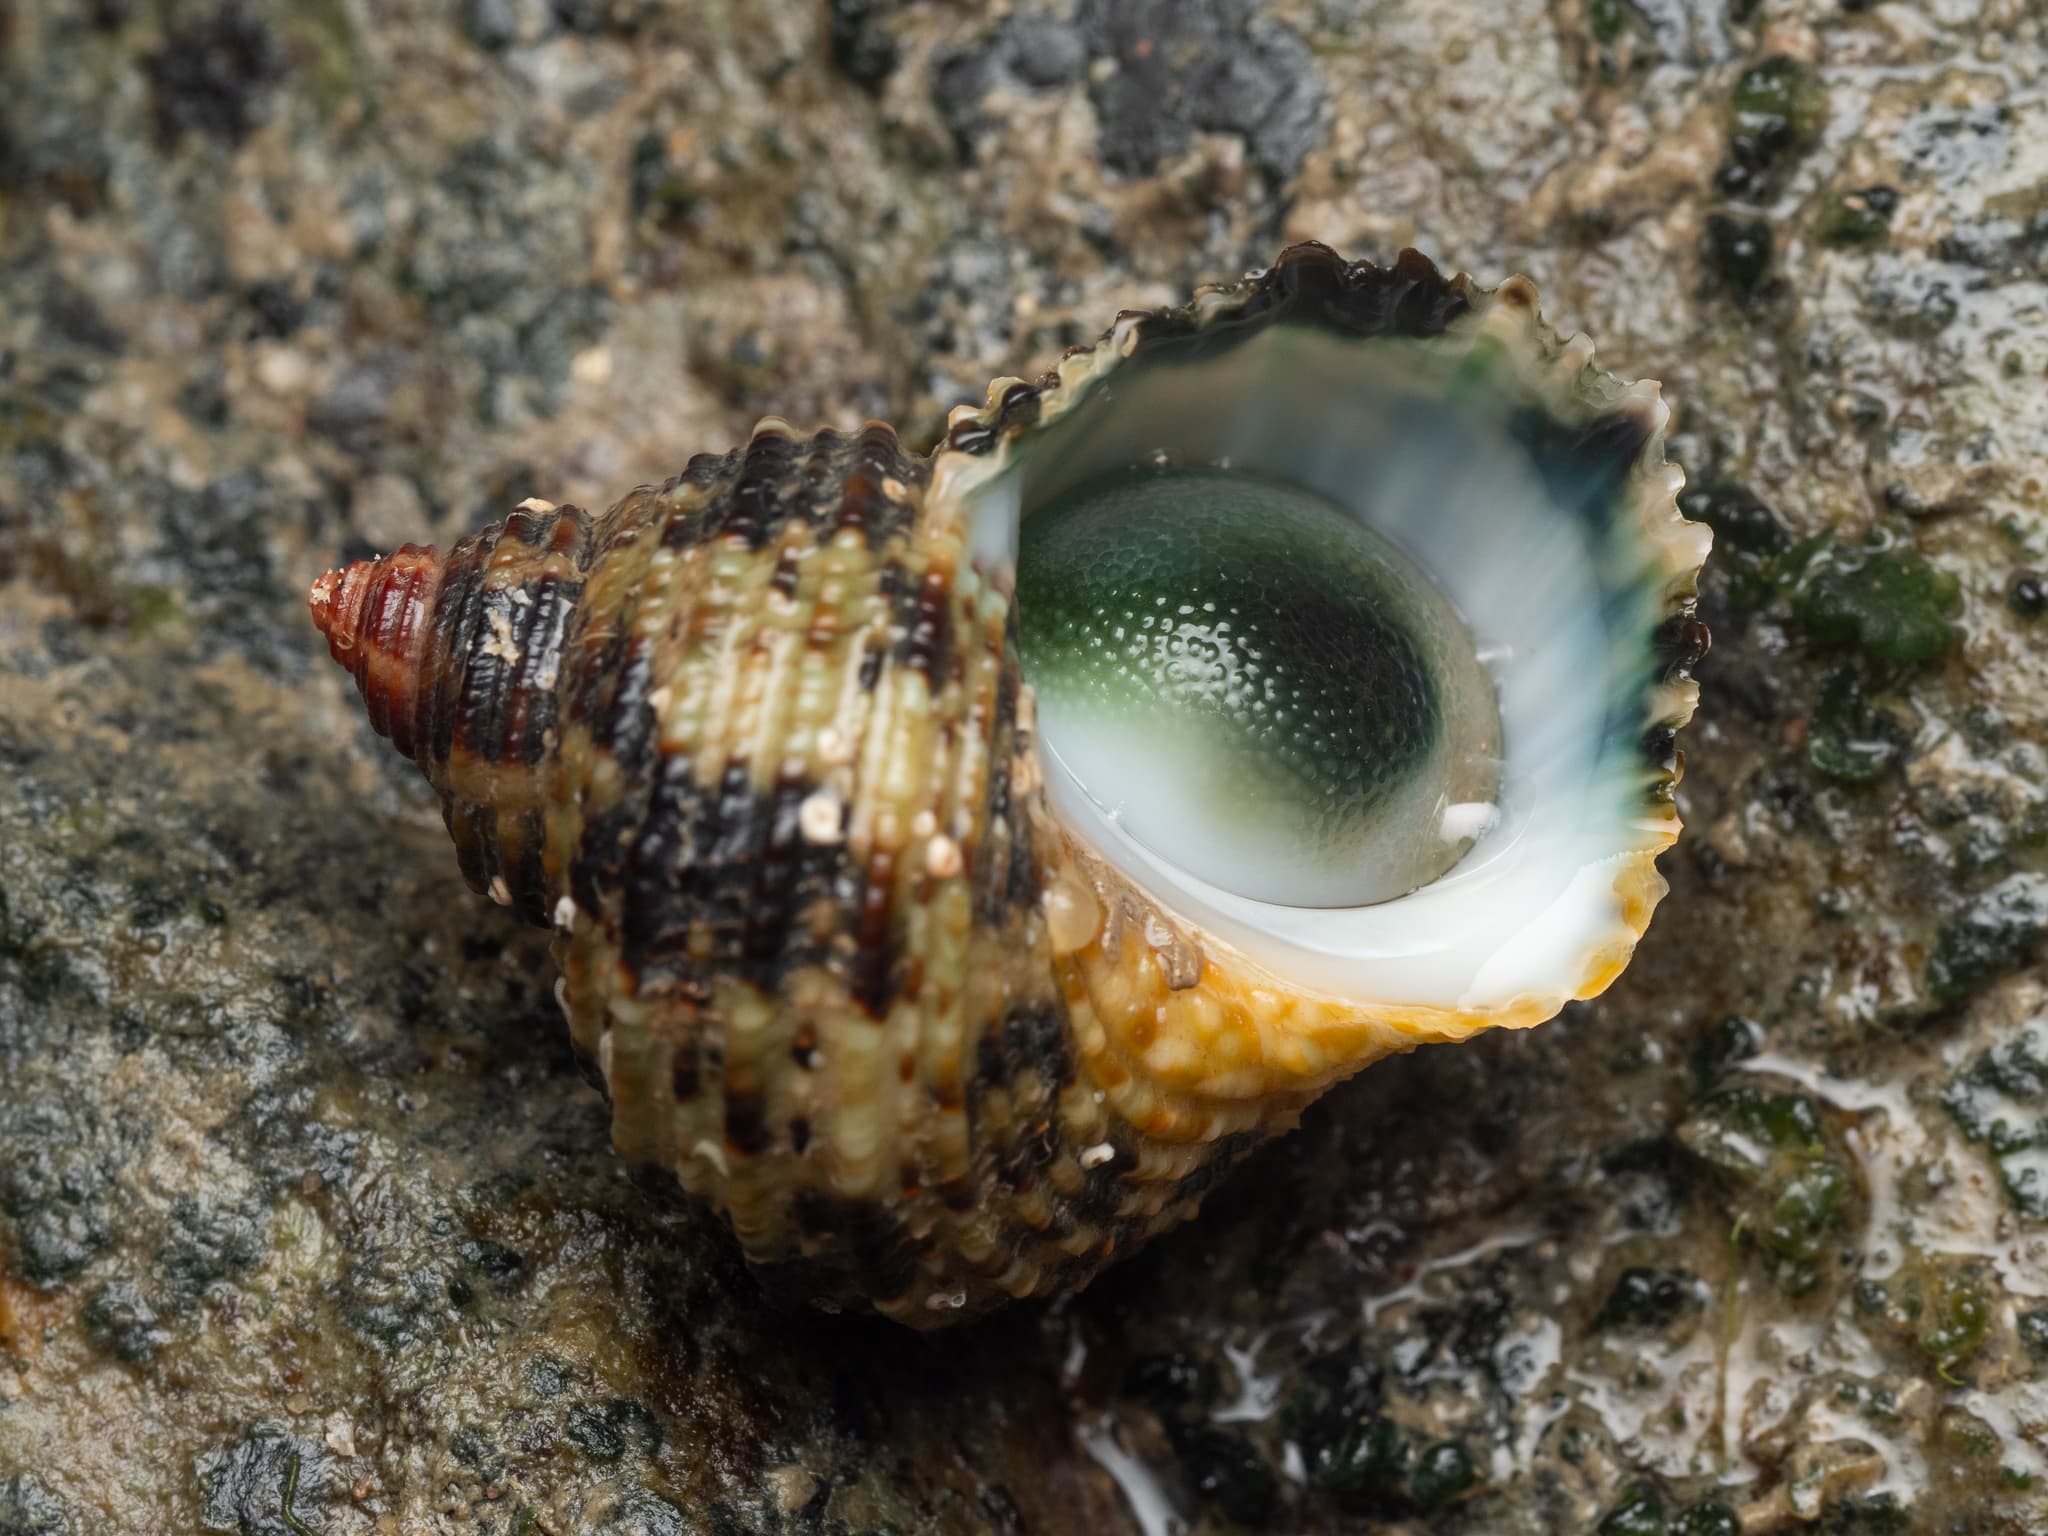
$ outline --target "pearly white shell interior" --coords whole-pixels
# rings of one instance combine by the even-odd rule
[[[1574,994],[1592,953],[1612,940],[1622,920],[1613,880],[1618,860],[1651,844],[1657,827],[1644,798],[1651,778],[1638,747],[1656,666],[1652,639],[1665,610],[1662,570],[1617,487],[1590,461],[1582,477],[1540,467],[1509,429],[1510,412],[1533,410],[1533,382],[1505,349],[1467,336],[1436,342],[1352,338],[1285,323],[1184,359],[1130,360],[1084,378],[1059,414],[1019,439],[997,471],[967,493],[971,558],[985,581],[1009,591],[1020,519],[1062,491],[1110,470],[1155,459],[1243,468],[1294,481],[1338,502],[1405,549],[1463,614],[1498,687],[1505,760],[1497,819],[1449,874],[1400,898],[1353,908],[1300,908],[1248,899],[1199,880],[1126,834],[1068,772],[1053,739],[1041,743],[1049,796],[1067,824],[1177,915],[1296,983],[1360,1002],[1469,1010]]]

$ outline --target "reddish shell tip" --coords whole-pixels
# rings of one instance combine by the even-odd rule
[[[429,644],[429,627],[444,571],[444,557],[434,548],[408,544],[385,558],[358,561],[323,574],[307,589],[310,618],[326,639],[331,657],[354,677],[373,727],[408,757],[414,756],[416,741],[411,727],[425,670],[431,670],[435,660]]]
[[[328,571],[314,582],[308,592],[308,604],[313,622],[328,641],[331,655],[339,663],[349,665],[349,655],[356,643],[361,610],[366,592],[384,561],[366,560]]]
[[[345,569],[337,568],[325,572],[313,582],[308,592],[308,604],[313,622],[324,637],[331,635],[334,619],[335,594],[345,578]]]
[[[392,660],[414,661],[411,653],[421,634],[420,618],[431,605],[442,573],[443,556],[431,547],[408,544],[386,557],[358,561],[322,574],[308,589],[308,606],[314,624],[327,640],[334,661],[354,671],[365,663],[364,650],[387,652]]]

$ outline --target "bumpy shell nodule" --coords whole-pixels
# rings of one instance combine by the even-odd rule
[[[374,725],[431,780],[471,887],[558,931],[559,991],[577,1045],[602,1068],[620,1155],[665,1166],[723,1217],[771,1290],[929,1327],[1072,1287],[1194,1212],[1215,1179],[1333,1083],[1387,1053],[1542,1019],[1615,977],[1664,889],[1652,860],[1676,836],[1674,732],[1693,707],[1687,670],[1706,642],[1690,611],[1699,546],[1682,535],[1654,392],[1624,391],[1541,325],[1525,279],[1488,291],[1411,253],[1384,269],[1305,244],[1237,285],[1202,290],[1189,307],[1126,315],[1039,381],[998,380],[984,409],[958,411],[930,459],[906,451],[886,425],[805,435],[770,417],[740,450],[696,457],[667,485],[638,488],[601,517],[533,501],[444,553],[414,546],[321,577],[309,599],[335,659],[354,674]],[[1176,917],[1064,825],[1048,804],[1005,583],[981,579],[961,496],[1079,389],[1148,350],[1283,320],[1361,336],[1522,338],[1530,356],[1576,380],[1556,407],[1573,448],[1632,487],[1626,512],[1665,559],[1661,673],[1643,699],[1641,841],[1614,865],[1615,934],[1591,949],[1565,990],[1477,1009],[1349,1002],[1294,983]]]

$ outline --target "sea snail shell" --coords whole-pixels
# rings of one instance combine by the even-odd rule
[[[1129,313],[1038,381],[998,380],[929,458],[906,452],[886,425],[806,436],[769,417],[739,451],[696,457],[667,485],[637,489],[602,516],[534,501],[444,553],[414,546],[322,576],[309,599],[334,658],[354,674],[372,721],[434,784],[470,886],[555,929],[574,1042],[602,1067],[620,1155],[665,1166],[724,1218],[765,1280],[826,1307],[874,1310],[923,1328],[1072,1287],[1192,1213],[1218,1176],[1335,1082],[1390,1052],[1538,1022],[1617,977],[1665,890],[1653,858],[1677,837],[1675,732],[1695,705],[1688,670],[1707,644],[1691,607],[1708,534],[1678,515],[1656,385],[1619,383],[1542,323],[1526,278],[1487,290],[1410,252],[1385,269],[1308,244],[1182,308]],[[1243,613],[1242,561],[1285,560],[1297,512],[1404,552],[1305,552],[1301,605],[1343,608],[1376,560],[1413,561],[1490,682],[1464,762],[1493,776],[1471,801],[1430,787],[1324,839],[1330,777],[1349,796],[1357,729],[1427,756],[1457,684],[1411,656],[1358,720],[1324,730],[1327,622],[1288,640],[1297,588],[1262,586],[1273,614]],[[1186,471],[1224,498],[1201,536],[1274,540],[1210,573],[1254,634],[1237,650],[1212,601],[1177,605],[1188,621],[1113,611],[1122,534],[1108,509],[1031,519],[1109,477],[1148,505],[1130,514],[1171,545],[1178,501],[1145,478]],[[1090,712],[1099,649],[1157,641],[1165,687],[1271,665],[1256,724],[1200,716],[1167,761],[1130,762],[1118,726],[1174,701]],[[1073,525],[1077,615],[1074,671],[1030,677],[1019,656],[1020,529]],[[1317,752],[1305,863],[1257,816],[1264,751],[1305,742]],[[1248,792],[1198,815],[1171,782],[1190,753]],[[1289,507],[1230,518],[1237,477]]]

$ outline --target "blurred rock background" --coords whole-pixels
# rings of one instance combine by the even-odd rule
[[[2048,21],[2031,0],[1015,0],[11,0],[0,21],[0,1531],[820,1533],[1290,1531],[1706,1533],[2048,1530],[2048,883],[2048,621]],[[603,1109],[562,1042],[543,944],[463,892],[429,796],[374,740],[304,619],[303,585],[335,561],[468,530],[531,494],[597,505],[778,413],[806,425],[886,417],[919,442],[998,374],[1037,372],[1127,306],[1170,302],[1309,236],[1381,260],[1410,243],[1485,280],[1530,272],[1557,326],[1590,331],[1615,371],[1665,380],[1692,510],[1720,537],[1702,608],[1714,629],[1668,905],[1624,982],[1539,1032],[1391,1062],[1328,1099],[1179,1232],[1075,1300],[932,1343],[880,1325],[767,1311],[720,1238],[609,1156]]]

